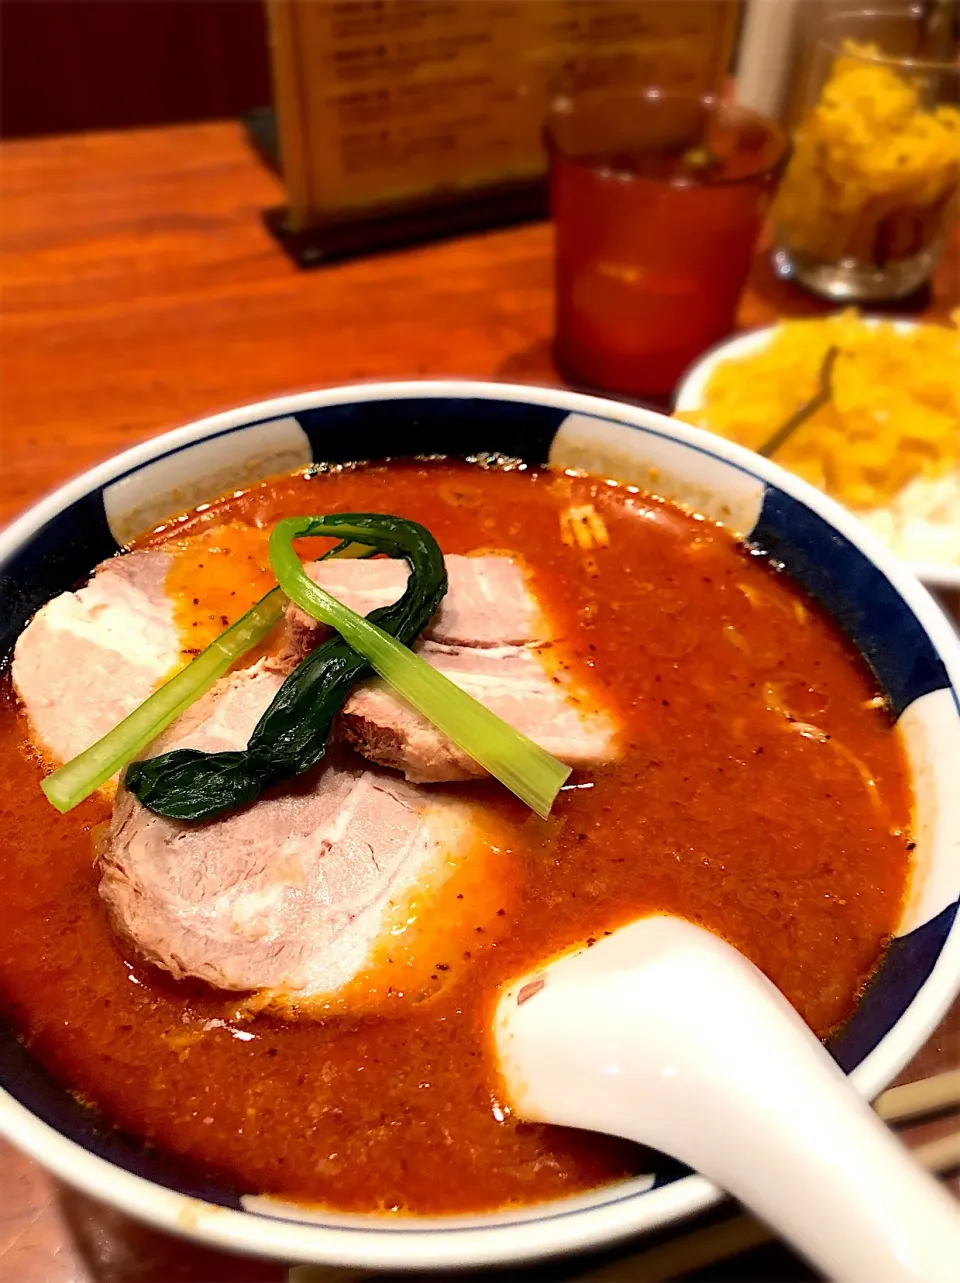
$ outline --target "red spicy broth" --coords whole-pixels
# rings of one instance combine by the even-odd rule
[[[380,464],[279,478],[158,530],[149,541],[174,542],[192,534],[170,579],[185,643],[208,615],[237,617],[268,581],[261,531],[283,515],[350,510],[387,511],[423,521],[448,553],[503,549],[523,558],[561,639],[561,658],[586,675],[627,722],[622,759],[577,780],[542,823],[492,783],[463,790],[485,802],[501,835],[495,885],[501,893],[496,932],[475,930],[489,912],[490,880],[459,891],[455,976],[429,999],[297,1023],[239,1013],[237,997],[171,978],[128,957],[110,934],[97,895],[91,840],[109,809],[96,799],[61,818],[47,805],[7,676],[0,713],[0,798],[5,832],[0,881],[6,924],[0,940],[0,994],[5,1011],[41,1062],[114,1123],[245,1191],[280,1194],[357,1212],[383,1208],[425,1214],[480,1210],[570,1195],[647,1169],[643,1152],[613,1139],[521,1123],[507,1108],[492,1058],[488,1028],[499,985],[557,952],[656,909],[677,912],[720,933],[762,967],[821,1036],[848,1017],[898,921],[909,872],[910,787],[904,756],[869,671],[833,626],[787,579],[750,555],[724,531],[629,488],[586,477],[433,461]],[[586,549],[562,539],[565,512],[592,504],[610,540]],[[447,919],[440,905],[431,947],[444,948]],[[811,723],[831,738],[823,743],[796,728]]]

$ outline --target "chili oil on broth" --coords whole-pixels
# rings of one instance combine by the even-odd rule
[[[383,1209],[426,1214],[482,1210],[573,1194],[648,1168],[643,1152],[614,1139],[518,1122],[503,1102],[488,1032],[499,985],[551,955],[655,910],[673,911],[721,933],[762,968],[821,1036],[847,1017],[897,924],[909,871],[910,792],[905,760],[869,672],[832,625],[791,584],[721,530],[629,488],[585,477],[434,461],[361,466],[282,478],[216,503],[154,532],[147,542],[179,542],[185,559],[171,576],[184,646],[202,614],[234,620],[267,585],[254,565],[269,526],[282,516],[335,511],[388,511],[424,522],[449,554],[499,549],[523,558],[558,635],[553,659],[586,673],[626,721],[622,759],[565,788],[547,821],[539,820],[492,782],[456,790],[485,807],[484,878],[466,858],[433,902],[413,903],[412,958],[432,964],[410,991],[386,993],[384,944],[361,983],[367,1000],[319,1020],[288,1022],[244,1008],[243,999],[145,967],[112,939],[97,894],[91,835],[109,810],[94,798],[62,818],[47,806],[7,676],[0,716],[1,798],[6,838],[0,877],[7,927],[0,942],[0,988],[5,1009],[35,1055],[114,1123],[244,1191],[283,1195],[357,1212]],[[569,540],[571,510],[591,506],[606,542]]]

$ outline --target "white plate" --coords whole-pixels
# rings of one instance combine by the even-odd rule
[[[702,407],[706,385],[716,366],[729,359],[739,359],[756,353],[769,344],[777,327],[768,326],[739,335],[709,350],[683,376],[674,398],[674,411],[695,412]],[[932,588],[960,590],[960,567],[937,562],[910,562],[910,569],[925,583]],[[876,325],[882,320],[891,320],[897,331],[905,333],[917,328],[917,321],[876,317],[864,317],[865,324]]]

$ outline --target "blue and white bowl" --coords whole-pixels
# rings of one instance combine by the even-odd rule
[[[404,455],[500,453],[592,472],[639,485],[719,520],[764,550],[825,607],[870,663],[903,731],[916,789],[916,873],[897,935],[876,978],[830,1050],[868,1098],[882,1090],[927,1039],[960,987],[960,787],[960,641],[925,589],[837,504],[780,468],[730,443],[648,411],[569,392],[493,384],[451,381],[379,384],[314,392],[243,407],[168,433],[91,470],[41,502],[0,535],[0,657],[6,654],[29,617],[45,600],[71,587],[136,534],[179,510],[313,460],[331,462]],[[707,1207],[722,1196],[713,1185],[665,1160],[661,1170],[594,1194],[506,1213],[433,1220],[314,1213],[245,1191],[186,1178],[175,1162],[113,1131],[52,1080],[8,1030],[0,1030],[0,1132],[66,1181],[157,1227],[235,1251],[377,1269],[416,1269],[504,1264],[610,1244]]]

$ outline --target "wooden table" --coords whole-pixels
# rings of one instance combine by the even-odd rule
[[[282,203],[282,187],[251,153],[237,124],[218,124],[8,143],[0,149],[0,465],[0,522],[5,522],[55,484],[126,447],[191,419],[253,400],[325,385],[382,377],[463,376],[555,384],[560,381],[551,363],[552,301],[550,228],[536,225],[368,258],[302,274],[291,265],[260,225],[261,210]],[[136,1226],[91,1200],[61,1188],[31,1162],[4,1146],[0,1151],[0,1283],[165,1283],[170,1280],[282,1281],[283,1268],[206,1253]],[[821,308],[816,301],[775,279],[760,253],[738,320],[746,328]],[[903,1081],[960,1064],[959,1004],[902,1077]],[[700,1277],[773,1280],[812,1277],[778,1248]],[[960,241],[937,272],[927,310],[942,316],[960,301]],[[935,1123],[912,1129],[910,1140],[929,1139],[945,1126]]]

